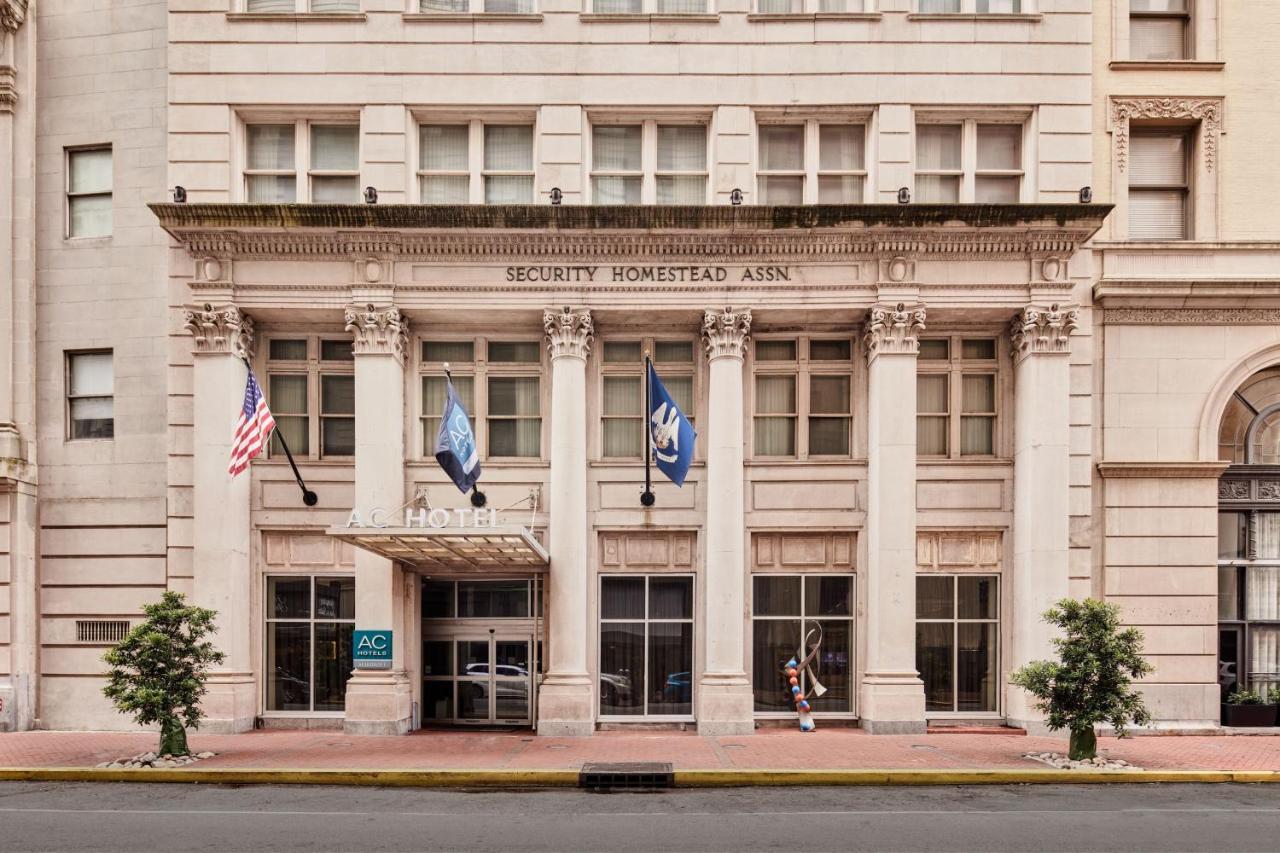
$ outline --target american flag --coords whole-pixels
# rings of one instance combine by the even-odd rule
[[[246,469],[252,459],[262,452],[275,425],[275,421],[269,409],[265,398],[251,369],[248,376],[241,415],[235,430],[228,471],[233,478]]]

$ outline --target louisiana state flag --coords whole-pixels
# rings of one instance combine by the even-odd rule
[[[476,442],[469,417],[451,382],[446,380],[446,398],[439,427],[435,453],[435,457],[442,468],[463,494],[473,488],[481,473]]]
[[[677,486],[683,486],[693,455],[696,433],[689,421],[670,395],[658,376],[651,361],[648,365],[649,400],[648,431],[650,445],[656,467]]]

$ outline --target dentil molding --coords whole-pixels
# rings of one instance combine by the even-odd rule
[[[1181,120],[1198,122],[1200,146],[1206,169],[1211,172],[1215,166],[1218,137],[1222,126],[1223,98],[1112,98],[1110,115],[1113,137],[1115,163],[1122,174],[1126,170],[1130,136],[1130,124],[1132,120]]]
[[[200,307],[187,308],[184,312],[184,326],[194,337],[194,352],[230,354],[243,359],[251,359],[253,349],[253,320],[234,305],[213,306],[206,304]]]
[[[1011,322],[1010,333],[1015,363],[1027,356],[1035,354],[1070,354],[1070,336],[1079,326],[1078,311],[1072,306],[1061,307],[1056,303],[1047,308],[1035,306],[1024,307]]]
[[[594,337],[593,321],[589,310],[573,311],[568,305],[560,311],[544,310],[544,327],[547,345],[551,358],[568,357],[577,358],[585,360],[589,354]]]
[[[355,354],[377,354],[392,355],[402,366],[406,363],[408,322],[396,307],[377,308],[371,304],[363,307],[349,305],[345,312],[346,331],[353,333],[353,346]]]
[[[872,306],[868,313],[865,341],[869,360],[881,354],[914,354],[918,352],[919,333],[925,329],[926,312],[923,304],[909,306],[897,302],[896,306],[880,305]]]
[[[748,308],[736,312],[729,306],[721,311],[707,309],[704,313],[702,328],[702,334],[709,361],[725,357],[743,359],[753,316]]]

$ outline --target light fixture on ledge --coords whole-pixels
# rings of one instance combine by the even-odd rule
[[[184,187],[180,185],[177,185],[172,189],[173,201],[175,203],[183,204],[187,202],[187,192]]]
[[[898,191],[897,198],[898,204],[909,204],[911,201],[911,190],[907,187],[902,187]]]
[[[560,206],[563,199],[563,191],[558,187],[554,187],[550,189],[549,197],[551,205],[556,206]]]
[[[731,205],[740,206],[743,202],[743,192],[738,188],[734,188],[729,195]]]
[[[1079,194],[1079,201],[1083,204],[1091,204],[1093,201],[1093,194],[1091,186],[1085,186],[1080,189]]]
[[[377,204],[378,198],[377,190],[373,186],[369,186],[364,189],[363,196],[365,204]]]

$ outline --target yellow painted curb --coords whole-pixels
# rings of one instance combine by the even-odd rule
[[[579,780],[579,770],[417,770],[393,771],[370,770],[246,769],[181,769],[31,768],[0,768],[0,781],[144,782],[224,784],[295,784],[353,786],[460,788],[475,787],[575,787]]]
[[[1047,769],[955,770],[701,770],[675,771],[675,782],[678,787],[789,786],[895,786],[1031,784],[1095,784],[1179,782],[1183,783],[1280,782],[1280,771],[1221,771],[1199,770],[1155,771],[1094,771]]]

